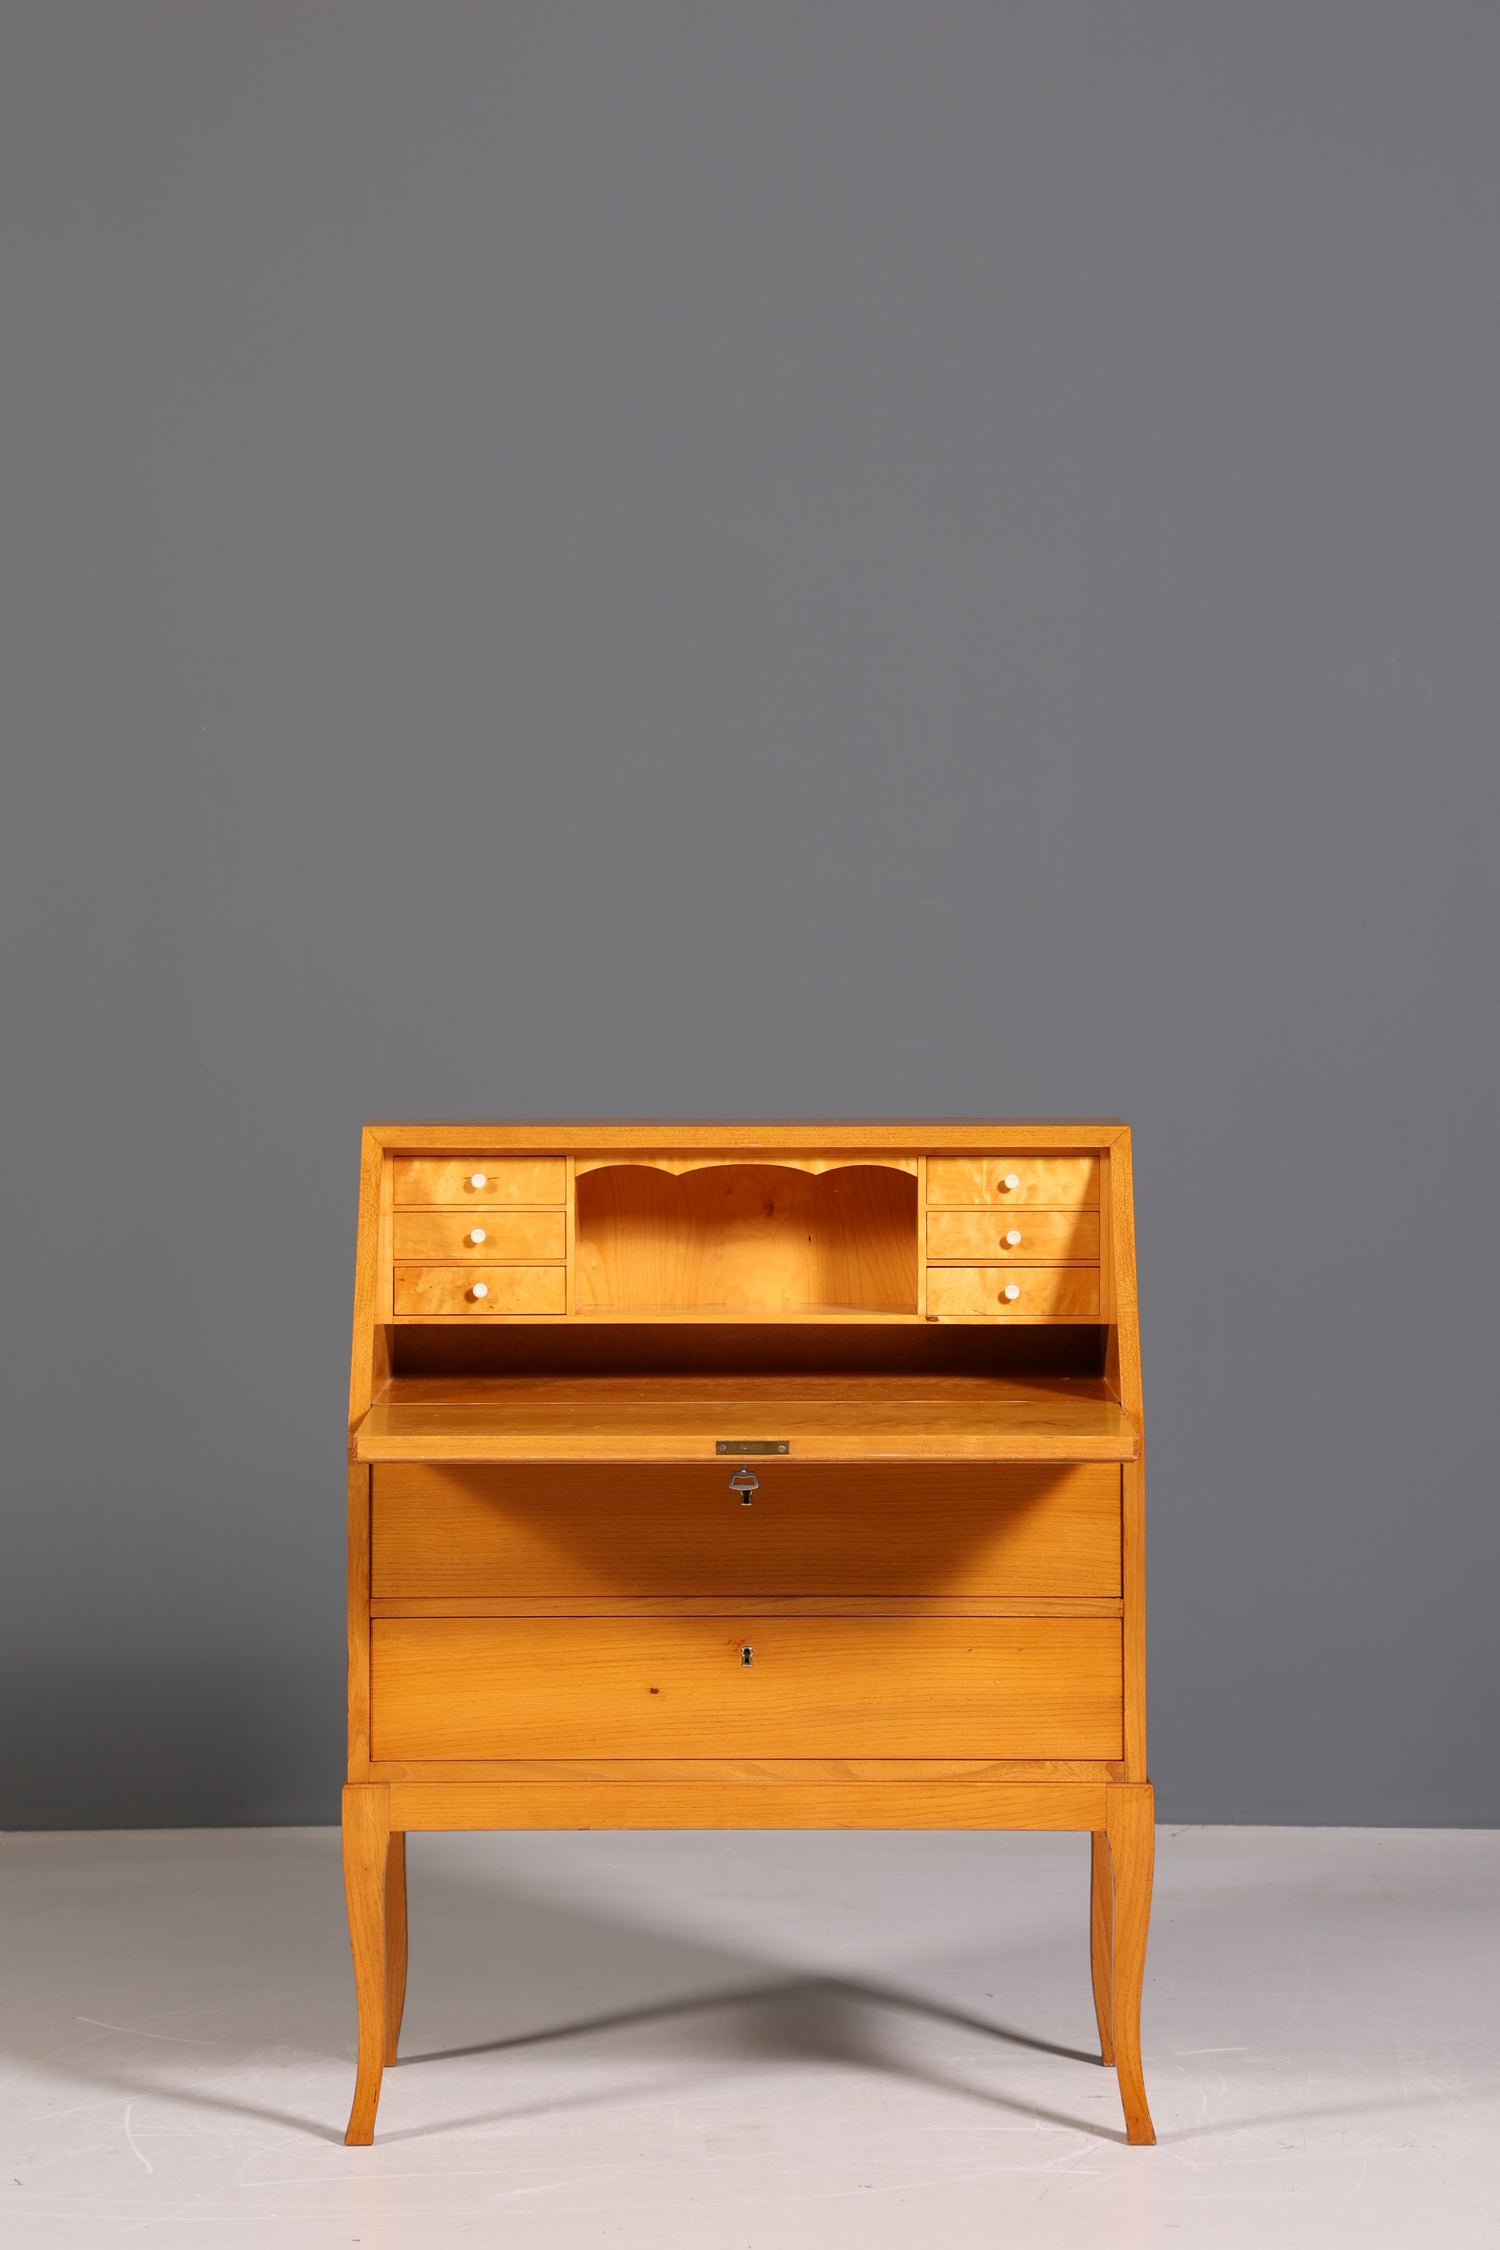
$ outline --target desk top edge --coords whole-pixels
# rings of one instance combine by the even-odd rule
[[[1130,1140],[1130,1126],[1119,1119],[771,1119],[580,1118],[525,1120],[376,1120],[363,1128],[383,1149],[494,1146],[536,1151],[613,1147],[708,1146],[725,1143],[752,1148],[812,1148],[835,1141],[840,1147],[911,1148],[921,1151],[984,1151],[1000,1145],[1106,1149]]]

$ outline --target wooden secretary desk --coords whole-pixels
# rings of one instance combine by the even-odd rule
[[[1154,1819],[1145,1734],[1142,1416],[1129,1130],[1118,1123],[594,1123],[380,1124],[364,1131],[349,1428],[349,1762],[343,1814],[345,1878],[358,2004],[358,2063],[348,2142],[372,2140],[383,2067],[396,2056],[406,1971],[405,1834],[412,1830],[583,1828],[1013,1828],[1091,1833],[1091,1973],[1103,2062],[1115,2064],[1130,2142],[1154,2139],[1140,2067],[1139,2015],[1153,1867]]]

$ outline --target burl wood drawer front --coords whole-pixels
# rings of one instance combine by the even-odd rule
[[[561,1261],[566,1257],[566,1210],[559,1209],[477,1210],[442,1208],[396,1211],[393,1222],[394,1255],[397,1260],[482,1263],[513,1260],[526,1262]]]
[[[394,1158],[394,1197],[396,1205],[448,1205],[490,1207],[517,1204],[565,1204],[567,1197],[567,1167],[563,1157],[399,1157]]]
[[[1083,1207],[1067,1210],[1025,1209],[1013,1212],[985,1209],[933,1209],[927,1214],[927,1255],[930,1260],[975,1263],[992,1260],[1015,1264],[1061,1261],[1098,1262],[1100,1237],[1099,1211]]]
[[[929,1157],[927,1164],[927,1197],[930,1205],[1033,1205],[1055,1208],[1099,1205],[1099,1162],[1097,1157],[1041,1157],[1002,1154],[984,1157]]]
[[[1100,1287],[1097,1267],[952,1267],[932,1266],[927,1273],[927,1306],[930,1314],[963,1317],[986,1315],[1020,1320],[1054,1318],[1098,1318],[1100,1306]]]
[[[737,1462],[696,1466],[445,1468],[414,1464],[377,1465],[372,1471],[372,1594],[378,1598],[804,1596],[1118,1597],[1121,1593],[1121,1488],[1119,1467],[1106,1463],[1036,1467],[854,1467],[757,1462],[761,1483],[747,1507],[728,1483]]]
[[[454,1268],[435,1265],[396,1265],[394,1272],[394,1313],[397,1318],[442,1318],[564,1314],[566,1306],[566,1269],[562,1266],[482,1266]]]
[[[743,1619],[386,1619],[371,1625],[371,1755],[396,1760],[570,1756],[1116,1758],[1123,1752],[1122,1625],[1111,1619],[851,1619],[763,1617]]]

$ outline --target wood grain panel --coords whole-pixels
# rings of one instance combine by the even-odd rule
[[[932,1209],[926,1215],[926,1257],[931,1262],[1031,1264],[1059,1261],[1098,1263],[1101,1227],[1097,1209],[1054,1210],[1028,1209],[1009,1211],[985,1207],[973,1209]]]
[[[964,1317],[989,1316],[1019,1320],[1043,1318],[1098,1318],[1099,1309],[1099,1275],[1096,1267],[958,1267],[933,1266],[928,1269],[928,1315]],[[1014,1300],[1004,1294],[1008,1286],[1018,1289]]]
[[[1134,1459],[1141,1441],[1131,1420],[1092,1378],[855,1377],[739,1376],[721,1377],[516,1377],[480,1383],[457,1378],[398,1383],[366,1416],[354,1437],[358,1460],[444,1463],[714,1461],[717,1440],[742,1437],[785,1438],[800,1462],[990,1461],[1012,1463]]]
[[[512,1617],[669,1616],[728,1617],[797,1615],[859,1617],[943,1616],[947,1617],[1126,1616],[1126,1603],[1119,1596],[1056,1597],[1036,1594],[965,1596],[910,1594],[883,1596],[845,1593],[709,1596],[699,1594],[645,1595],[614,1591],[606,1595],[577,1594],[536,1596],[453,1593],[442,1596],[375,1596],[367,1604],[371,1617]],[[1128,1777],[1124,1766],[1116,1778]]]
[[[396,1211],[393,1223],[394,1254],[397,1261],[456,1262],[466,1264],[563,1261],[566,1254],[567,1216],[563,1208],[501,1210],[434,1208]]]
[[[867,1164],[814,1174],[775,1164],[743,1163],[672,1173],[630,1163],[585,1172],[576,1181],[576,1304],[580,1313],[669,1311],[697,1315],[707,1311],[785,1315],[819,1309],[916,1314],[916,1179],[909,1173]]]
[[[433,1265],[397,1265],[394,1278],[394,1302],[396,1318],[433,1318],[562,1315],[566,1302],[566,1270],[561,1264],[548,1267],[478,1265],[468,1268]],[[483,1284],[484,1296],[475,1296],[475,1284]]]
[[[1110,1597],[1121,1590],[1121,1471],[1111,1464],[1008,1467],[961,1465],[923,1470],[877,1463],[858,1468],[757,1461],[760,1488],[746,1507],[727,1481],[740,1464],[728,1459],[708,1465],[495,1468],[381,1464],[373,1470],[372,1592],[376,1596],[817,1596]]]
[[[394,1160],[394,1186],[396,1206],[452,1205],[482,1208],[521,1204],[563,1204],[566,1197],[566,1162],[564,1156],[501,1156],[473,1152],[451,1156],[397,1156]],[[478,1174],[483,1184],[474,1184]]]
[[[1035,1205],[1048,1208],[1097,1207],[1101,1195],[1098,1157],[1038,1157],[1021,1150],[996,1155],[928,1158],[927,1192],[930,1205]],[[1005,1186],[1006,1177],[1014,1172],[1018,1179],[1015,1188]]]
[[[1122,1470],[1122,1573],[1124,1592],[1125,1778],[1132,1781],[1148,1780],[1146,1665],[1145,1468],[1143,1456]]]
[[[362,1137],[348,1425],[350,1434],[368,1409],[372,1397],[389,1372],[386,1329],[383,1324],[385,1278],[380,1261],[382,1209],[389,1187],[389,1169],[377,1137],[366,1127]]]
[[[404,1830],[607,1829],[998,1829],[1090,1831],[1105,1819],[1106,1783],[989,1782],[975,1786],[917,1779],[894,1781],[828,1781],[751,1784],[735,1781],[573,1781],[470,1784],[405,1781],[390,1785],[391,1819]]]
[[[998,1782],[1105,1783],[1121,1779],[1121,1761],[1097,1759],[770,1759],[722,1758],[654,1759],[588,1758],[543,1759],[382,1761],[371,1769],[371,1778],[385,1782],[524,1783],[547,1782],[882,1782],[940,1781],[959,1787],[988,1787]]]
[[[371,1470],[351,1461],[347,1470],[346,1549],[347,1553],[346,1658],[347,1680],[347,1753],[349,1782],[365,1779],[369,1756],[369,1675]]]
[[[873,1156],[870,1149],[821,1148],[801,1151],[786,1145],[761,1148],[744,1132],[733,1145],[714,1148],[693,1144],[691,1135],[684,1135],[681,1144],[670,1147],[595,1148],[575,1157],[575,1176],[626,1163],[674,1174],[715,1166],[768,1163],[815,1173],[878,1162],[882,1168],[898,1170],[917,1176],[921,1160],[915,1155],[895,1152],[881,1144]]]
[[[372,1625],[372,1756],[382,1759],[581,1755],[1119,1757],[1122,1751],[1121,1625],[1108,1619],[853,1620],[826,1618],[747,1619],[742,1625],[714,1619],[376,1620]]]
[[[581,1158],[607,1151],[612,1162],[624,1151],[647,1162],[657,1153],[718,1150],[738,1162],[742,1154],[794,1149],[807,1153],[879,1152],[877,1162],[890,1153],[1091,1150],[1107,1146],[1126,1128],[1119,1118],[1055,1120],[936,1120],[929,1118],[898,1120],[800,1119],[634,1120],[606,1119],[498,1120],[374,1120],[367,1127],[385,1147],[397,1152],[577,1152]]]

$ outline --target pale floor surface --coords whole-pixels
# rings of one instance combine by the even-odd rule
[[[0,1839],[5,1988],[0,2027],[0,2236],[12,2250],[156,2244],[251,2250],[425,2250],[443,2244],[643,2250],[813,2250],[1065,2245],[1490,2250],[1500,2243],[1500,1832],[1162,1829],[1146,1998],[1145,2065],[1161,2144],[1125,2147],[1114,2080],[1097,2062],[1087,1966],[1087,1838],[1013,1835],[571,1834],[411,1839],[412,1970],[401,2067],[388,2073],[374,2148],[342,2147],[355,2031],[336,1833],[321,1830],[34,1835]]]

